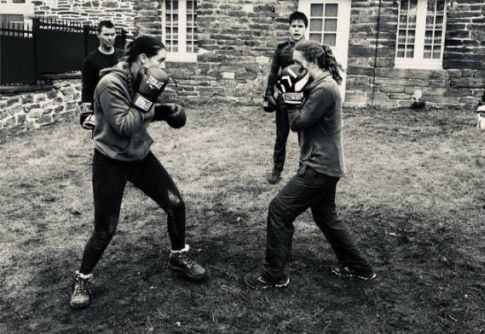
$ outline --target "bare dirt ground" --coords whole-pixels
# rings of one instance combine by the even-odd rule
[[[485,134],[472,127],[475,115],[469,111],[426,111],[346,110],[344,131],[348,173],[339,183],[337,201],[340,217],[348,223],[361,247],[375,267],[379,277],[371,283],[342,280],[330,274],[329,268],[337,260],[308,212],[297,218],[292,260],[287,267],[292,281],[284,291],[251,291],[241,281],[245,273],[259,270],[265,244],[265,222],[267,207],[271,199],[296,170],[298,153],[296,134],[290,135],[283,183],[271,187],[264,178],[270,169],[275,128],[272,116],[257,109],[212,105],[189,111],[189,124],[181,130],[170,130],[166,124],[153,124],[151,132],[156,142],[152,149],[175,179],[186,201],[188,238],[197,258],[210,270],[211,280],[202,284],[188,283],[168,270],[166,262],[169,248],[164,212],[134,187],[127,187],[117,234],[95,271],[94,304],[86,310],[72,311],[68,304],[72,274],[78,268],[84,245],[91,232],[93,211],[90,168],[92,149],[89,134],[77,127],[76,120],[13,138],[1,144],[0,175],[0,333],[424,333],[485,333]]]

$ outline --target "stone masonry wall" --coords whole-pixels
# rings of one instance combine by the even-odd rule
[[[57,7],[50,7],[48,2],[44,0],[34,0],[35,16],[64,20],[71,20],[83,23],[88,23],[97,24],[100,20],[109,19],[114,23],[117,28],[123,28],[131,35],[134,31],[134,19],[136,15],[135,6],[136,0],[122,0],[124,1],[111,0],[57,0]]]
[[[78,103],[80,100],[81,88],[81,84],[79,79],[55,81],[51,87],[47,90],[12,94],[0,94],[0,139],[10,134],[23,132],[37,129],[43,126],[48,125],[67,118],[78,117],[79,110]]]
[[[178,96],[187,98],[196,103],[203,103],[215,101],[251,105],[260,104],[265,87],[272,55],[277,44],[288,37],[288,26],[287,19],[290,13],[297,9],[297,1],[239,0],[199,0],[197,14],[198,50],[198,58],[197,63],[170,63],[167,70],[178,80],[179,86]],[[136,20],[137,27],[141,33],[159,36],[161,32],[160,18],[161,12],[160,3],[156,1],[140,0],[138,4],[138,16]]]
[[[346,105],[373,105],[389,107],[409,106],[414,91],[418,89],[423,92],[423,99],[435,107],[454,106],[470,108],[474,107],[484,91],[485,65],[485,40],[484,36],[485,4],[484,0],[459,0],[447,6],[447,19],[443,70],[394,69],[394,62],[397,25],[398,5],[394,0],[381,0],[381,15],[378,35],[377,33],[379,0],[353,0],[352,4],[346,100]],[[376,53],[377,35],[379,36]]]

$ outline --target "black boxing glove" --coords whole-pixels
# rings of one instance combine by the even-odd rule
[[[275,111],[276,109],[276,105],[277,103],[273,95],[266,95],[264,98],[264,102],[263,109],[264,111],[270,113]]]
[[[168,125],[174,128],[179,128],[183,127],[186,123],[186,115],[183,109],[179,104],[171,103],[166,103],[162,104],[157,104],[154,109],[155,113],[154,116],[153,121],[167,121]]]
[[[278,89],[282,94],[283,99],[285,103],[288,107],[299,107],[303,102],[303,90],[310,80],[309,72],[299,64],[293,64],[283,69],[278,77],[276,85]]]
[[[148,112],[152,107],[157,99],[161,94],[165,88],[169,80],[168,74],[161,68],[156,66],[145,68],[144,66],[137,75],[140,77],[137,92],[133,100],[133,105],[143,112]]]

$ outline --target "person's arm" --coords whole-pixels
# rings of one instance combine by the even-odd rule
[[[138,108],[134,107],[125,95],[121,87],[112,84],[104,87],[99,87],[99,102],[105,115],[106,120],[117,133],[123,136],[130,136],[135,132],[142,127],[146,118],[152,118],[154,114],[145,113],[141,112]]]
[[[265,92],[265,96],[267,97],[269,96],[273,96],[274,92],[274,86],[276,83],[278,77],[278,73],[281,66],[279,61],[280,47],[278,46],[275,51],[273,55],[270,71],[268,78],[267,87]]]
[[[328,108],[331,108],[334,102],[334,98],[331,92],[323,87],[315,90],[310,94],[301,109],[295,108],[289,108],[288,112],[290,127],[293,131],[299,131],[309,127],[321,119]]]
[[[89,58],[86,58],[83,63],[82,68],[82,88],[81,103],[92,103],[93,99],[94,91],[95,87],[94,83],[97,79],[98,73],[95,67],[90,62]]]

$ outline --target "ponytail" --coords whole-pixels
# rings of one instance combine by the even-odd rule
[[[321,45],[315,41],[311,40],[302,40],[296,44],[295,49],[301,52],[306,60],[310,62],[316,62],[318,66],[322,69],[331,73],[333,79],[339,84],[342,82],[342,76],[340,75],[340,71],[343,71],[342,67],[336,60],[330,47],[326,45]]]
[[[330,72],[334,80],[339,84],[342,82],[342,76],[340,75],[340,71],[343,71],[342,67],[337,61],[332,52],[331,48],[327,45],[322,45],[323,53],[317,59],[319,67],[326,70]]]

